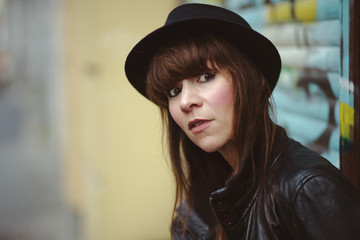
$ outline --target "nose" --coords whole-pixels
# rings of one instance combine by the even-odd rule
[[[202,102],[201,97],[198,92],[196,88],[197,87],[192,86],[191,82],[190,84],[188,84],[184,83],[182,88],[181,95],[180,106],[182,111],[187,112],[188,112],[197,107],[198,107],[202,106]]]

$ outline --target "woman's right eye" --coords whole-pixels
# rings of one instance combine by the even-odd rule
[[[176,87],[171,89],[168,91],[169,98],[170,97],[174,97],[178,95],[181,91],[181,88]]]

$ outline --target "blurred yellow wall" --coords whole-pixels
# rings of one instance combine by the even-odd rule
[[[79,217],[80,240],[116,240],[169,239],[169,227],[173,202],[173,182],[168,165],[164,159],[162,150],[160,117],[157,108],[134,90],[125,77],[124,68],[125,59],[132,46],[148,33],[163,24],[169,11],[178,3],[174,0],[66,0],[64,5],[65,13],[65,52],[67,131],[65,155],[66,192],[70,204]]]

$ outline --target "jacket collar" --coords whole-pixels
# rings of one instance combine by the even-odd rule
[[[233,221],[240,221],[243,215],[244,217],[247,211],[256,197],[260,188],[263,184],[257,182],[253,182],[249,168],[250,164],[252,164],[250,156],[245,158],[241,168],[236,174],[227,180],[224,187],[215,191],[210,194],[210,204],[215,215],[221,223],[225,226]],[[265,181],[276,165],[282,153],[288,144],[289,140],[284,129],[280,127],[277,127],[274,144],[270,156],[269,161],[264,180]],[[258,151],[254,151],[255,157],[263,155]],[[217,207],[219,204],[223,206],[220,212]],[[260,164],[264,159],[257,159]],[[257,144],[261,144],[260,140]]]

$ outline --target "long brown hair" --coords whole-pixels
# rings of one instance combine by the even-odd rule
[[[168,107],[167,91],[176,85],[180,80],[196,76],[215,69],[228,72],[233,80],[234,102],[233,129],[233,138],[236,148],[234,153],[235,163],[231,174],[235,176],[243,167],[244,158],[250,159],[246,170],[249,176],[245,193],[242,198],[247,198],[249,194],[263,182],[275,134],[275,125],[271,119],[269,111],[271,107],[270,100],[271,92],[263,75],[249,57],[233,44],[220,37],[205,33],[198,33],[172,41],[165,45],[155,54],[150,63],[147,78],[147,93],[150,99],[160,107],[173,172],[176,182],[176,192],[173,217],[177,206],[181,206],[183,200],[187,200],[191,207],[193,196],[192,186],[195,178],[201,175],[205,181],[213,181],[214,175],[210,175],[204,170],[210,159],[218,159],[222,157],[215,153],[207,153],[194,145],[171,117]],[[262,156],[255,157],[255,152],[261,152]],[[255,144],[260,139],[262,144]],[[223,235],[218,227],[218,234]]]

